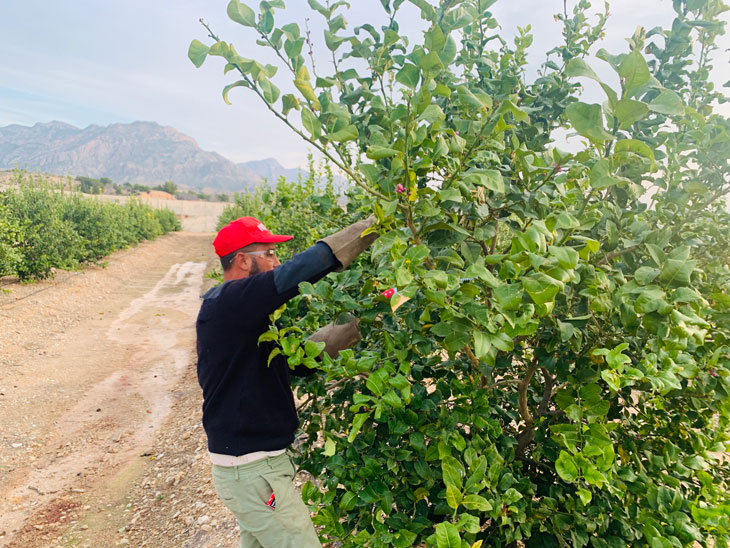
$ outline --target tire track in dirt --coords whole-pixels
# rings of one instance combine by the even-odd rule
[[[34,437],[40,441],[26,459],[16,458],[0,489],[0,546],[47,546],[47,535],[57,533],[68,513],[81,505],[68,499],[70,495],[84,492],[106,482],[153,443],[155,435],[168,414],[173,403],[172,391],[194,359],[194,323],[208,258],[198,251],[208,239],[195,234],[197,257],[205,257],[204,261],[190,260],[173,264],[145,295],[135,298],[119,312],[104,331],[97,327],[86,332],[92,340],[78,341],[85,326],[69,331],[66,341],[51,360],[65,366],[74,365],[68,379],[58,378],[36,385],[42,388],[74,393],[65,412],[48,409],[49,414],[59,414],[51,420],[47,416]],[[88,371],[77,372],[81,368],[102,370],[106,373],[85,389],[83,384],[75,381],[89,375]],[[39,399],[45,405],[53,405],[53,394],[46,394]],[[20,379],[29,385],[26,394],[33,392],[32,379]],[[43,422],[42,411],[35,410],[35,422]],[[153,272],[139,272],[140,278],[154,276]],[[39,525],[33,516],[43,515],[44,524]],[[73,347],[84,348],[85,352],[75,352]],[[0,417],[0,431],[5,426]],[[89,317],[84,322],[90,322],[97,318]],[[54,522],[59,527],[46,527]]]

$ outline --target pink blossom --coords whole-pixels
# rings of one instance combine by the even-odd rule
[[[402,184],[398,183],[396,187],[396,193],[401,194],[405,192],[405,188]]]
[[[563,170],[562,166],[556,163],[553,163],[553,167],[556,173],[560,173],[564,171]]]

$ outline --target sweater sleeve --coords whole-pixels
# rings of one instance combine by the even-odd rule
[[[254,328],[268,322],[269,315],[282,305],[298,294],[298,285],[305,281],[314,283],[339,266],[339,262],[325,243],[319,243],[296,255],[290,260],[272,270],[241,279],[228,282],[223,289],[219,297],[232,312],[231,317],[238,318],[243,327]]]

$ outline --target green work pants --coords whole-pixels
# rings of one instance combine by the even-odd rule
[[[240,531],[240,548],[322,548],[315,531],[307,509],[292,482],[295,470],[287,453],[278,456],[266,458],[242,465],[231,467],[212,465],[212,476],[217,494],[226,507],[233,512],[238,522]],[[275,510],[266,504],[275,493]]]

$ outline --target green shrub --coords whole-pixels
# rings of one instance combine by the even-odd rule
[[[0,277],[15,274],[22,257],[19,248],[20,243],[22,239],[21,230],[15,219],[8,213],[8,207],[4,204],[0,203]]]
[[[172,211],[167,209],[155,209],[154,213],[160,225],[163,232],[164,233],[175,231],[180,231],[182,228],[180,221]]]
[[[77,193],[66,193],[62,187],[25,177],[23,173],[19,173],[13,186],[0,193],[0,275],[16,275],[22,280],[48,278],[55,269],[73,269],[84,263],[97,261],[117,250],[180,228],[180,222],[170,210],[157,210],[133,200],[124,205],[103,202],[84,197]]]
[[[41,182],[27,182],[3,193],[3,203],[20,227],[23,238],[18,248],[22,258],[15,270],[20,279],[45,278],[50,276],[53,268],[72,269],[77,267],[76,250],[82,243],[80,236],[74,231],[72,225],[64,220],[65,196],[60,188]]]
[[[261,1],[259,14],[239,1],[231,0],[227,14],[243,27],[245,44],[236,48],[214,36],[211,47],[193,40],[188,56],[199,67],[209,54],[225,58],[225,72],[237,74],[223,95],[253,91],[270,112],[328,158],[362,190],[347,206],[377,216],[379,237],[369,255],[348,271],[302,287],[302,299],[289,305],[268,334],[293,366],[303,363],[320,370],[305,381],[300,465],[320,479],[303,487],[303,496],[317,508],[314,520],[326,540],[348,547],[414,546],[516,548],[728,547],[730,540],[730,257],[730,218],[724,201],[730,193],[730,121],[713,107],[727,100],[708,80],[727,5],[719,0],[676,0],[665,5],[676,12],[671,28],[637,29],[623,52],[591,51],[605,29],[605,13],[591,26],[586,0],[556,16],[564,25],[564,43],[551,50],[535,79],[526,70],[530,28],[519,29],[514,40],[502,38],[488,0],[413,0],[427,30],[420,36],[401,35],[402,0],[382,0],[382,20],[350,28],[342,12],[347,2],[308,2],[324,19],[328,62],[312,66],[301,50],[309,32],[293,22],[278,27],[283,1]],[[306,333],[344,313],[357,313],[364,338],[357,350],[315,362],[316,348],[303,344]],[[275,198],[271,221],[309,241],[315,216],[300,217],[299,201]],[[255,41],[271,49],[279,69],[240,56],[237,51],[255,52]],[[605,94],[600,103],[585,103],[580,84],[590,79]],[[578,135],[574,152],[558,151],[552,138],[567,131]],[[604,63],[613,78],[604,82],[592,68]],[[299,224],[288,226],[290,210]]]

